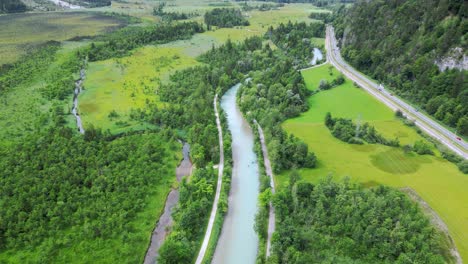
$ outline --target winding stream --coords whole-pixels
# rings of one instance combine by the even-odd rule
[[[222,231],[215,252],[212,263],[218,264],[251,264],[255,263],[258,249],[258,238],[254,228],[255,215],[258,208],[257,204],[259,192],[259,175],[256,155],[254,152],[254,136],[251,128],[242,115],[236,103],[236,95],[241,85],[240,82],[225,93],[221,101],[221,106],[227,115],[228,126],[232,136],[232,154],[234,163],[232,173],[231,188],[229,198],[229,208],[224,220]]]
[[[80,73],[80,77],[75,83],[75,88],[74,92],[73,103],[72,114],[75,116],[78,129],[81,134],[84,134],[85,131],[83,127],[81,118],[78,112],[78,97],[82,90],[82,85],[85,75],[85,70],[81,68]]]
[[[176,206],[179,199],[179,189],[172,189],[167,197],[165,206],[163,214],[161,215],[155,228],[152,234],[151,241],[145,257],[144,264],[150,264],[157,263],[157,259],[159,255],[159,248],[163,243],[166,237],[169,233],[169,228],[173,225],[172,212],[173,208]],[[183,176],[191,175],[192,163],[189,156],[190,152],[190,147],[188,143],[184,143],[182,150],[183,154],[183,159],[179,165],[176,169],[176,173],[177,181],[180,182]]]

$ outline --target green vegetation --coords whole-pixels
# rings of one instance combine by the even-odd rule
[[[154,26],[125,28],[105,37],[105,43],[92,43],[88,50],[86,52],[90,61],[96,61],[103,60],[115,57],[122,57],[129,54],[129,51],[147,44],[160,44],[181,39],[187,39],[197,33],[200,33],[204,31],[203,25],[196,22],[173,23],[166,23]]]
[[[444,58],[455,63],[463,59],[463,50],[467,49],[466,36],[466,3],[462,1],[430,1],[413,0],[409,1],[389,3],[382,1],[360,2],[349,9],[341,9],[335,21],[337,35],[343,38],[342,44],[342,54],[351,64],[372,77],[386,84],[398,94],[414,103],[445,124],[456,129],[461,135],[468,135],[468,92],[467,71],[460,68],[447,69],[441,65]],[[457,54],[457,49],[462,49],[461,53]],[[365,17],[370,19],[361,19]]]
[[[286,24],[280,24],[276,29],[270,28],[268,35],[269,37],[276,46],[284,50],[287,56],[291,59],[293,59],[297,67],[302,68],[306,67],[313,56],[313,49],[317,48],[312,41],[312,38],[323,38],[324,36],[325,28],[323,23],[293,23],[289,22]]]
[[[438,233],[414,202],[397,190],[381,186],[369,189],[350,184],[346,181],[342,183],[333,182],[330,177],[316,185],[299,181],[297,172],[293,172],[290,177],[289,185],[274,197],[278,224],[274,244],[274,255],[271,257],[279,263],[429,263],[444,263],[451,262],[448,245],[443,235]]]
[[[167,21],[169,22],[175,20],[185,20],[194,17],[198,16],[198,14],[196,13],[191,13],[171,12],[166,12],[163,10],[166,5],[166,2],[160,2],[157,7],[156,6],[153,10],[153,14],[156,16],[160,16],[161,17],[163,21]]]
[[[21,56],[29,53],[36,48],[52,40],[57,41],[62,41],[85,37],[89,38],[112,30],[129,23],[120,16],[115,16],[94,12],[50,12],[48,13],[10,14],[0,16],[0,53],[0,66],[6,64],[11,64],[17,61]]]
[[[430,147],[436,156],[424,155],[418,155],[411,151],[406,153],[404,149],[375,144],[369,144],[359,145],[346,143],[334,137],[324,123],[326,112],[333,112],[333,115],[351,119],[355,121],[360,115],[362,122],[369,122],[383,137],[392,138],[398,137],[401,145],[413,145],[418,141],[430,144],[411,127],[404,125],[400,119],[396,119],[392,111],[363,90],[356,87],[347,79],[345,83],[333,89],[319,92],[308,98],[310,110],[293,119],[288,120],[282,124],[286,131],[293,134],[305,142],[314,152],[317,156],[317,165],[315,169],[302,169],[298,171],[303,179],[308,182],[317,183],[327,175],[332,174],[339,178],[349,176],[352,181],[360,183],[366,186],[373,186],[381,184],[397,187],[411,187],[434,209],[447,225],[450,233],[463,259],[467,257],[468,245],[468,225],[463,221],[468,215],[463,209],[468,198],[465,190],[468,183],[468,178],[459,171],[455,165],[441,158],[441,154],[435,147]],[[312,90],[316,88],[321,79],[333,80],[338,74],[335,68],[328,69],[329,65],[324,65],[301,72],[305,79],[309,81],[307,87]],[[287,186],[288,172],[283,172],[275,177],[278,187]]]
[[[357,125],[353,123],[352,119],[340,118],[333,118],[329,111],[325,117],[325,124],[330,130],[333,136],[345,142],[353,144],[362,144],[366,143],[373,144],[382,144],[384,145],[398,147],[399,143],[398,138],[391,140],[386,139],[380,134],[376,131],[375,127],[366,123]],[[414,148],[418,154],[428,154],[426,150],[431,151],[429,146],[421,141],[416,141]]]
[[[149,212],[154,222],[155,213],[161,211],[164,205],[162,196],[167,194],[173,180],[173,170],[176,160],[174,153],[175,145],[170,132],[127,135],[115,139],[94,130],[88,130],[84,137],[76,135],[70,128],[54,128],[41,133],[28,136],[24,141],[1,150],[0,169],[3,172],[0,187],[3,194],[0,200],[3,208],[0,213],[0,243],[2,252],[0,258],[10,263],[35,262],[64,262],[77,261],[75,253],[67,249],[75,249],[82,254],[86,254],[86,258],[105,263],[120,262],[140,262],[145,251],[152,225],[141,222]]]
[[[230,28],[236,26],[248,26],[249,22],[243,16],[240,10],[236,9],[228,8],[216,8],[204,14],[204,20],[209,30],[213,26]]]
[[[135,129],[141,126],[141,122],[135,122],[131,117],[135,111],[131,109],[140,109],[144,112],[147,107],[154,105],[164,109],[164,104],[160,101],[158,92],[160,83],[168,80],[171,73],[184,68],[198,64],[196,60],[185,55],[180,49],[177,48],[146,46],[132,51],[131,55],[124,57],[89,63],[86,72],[86,77],[84,83],[85,90],[79,95],[79,110],[85,128],[92,126],[101,128],[105,130],[109,129],[113,133]],[[114,111],[119,115],[110,118],[109,115]]]

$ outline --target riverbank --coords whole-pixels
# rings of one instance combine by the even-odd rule
[[[219,113],[217,108],[217,104],[218,94],[214,98],[213,104],[216,118],[216,123],[218,131],[218,135],[220,150],[220,160],[218,166],[218,176],[216,192],[209,220],[206,232],[198,256],[196,260],[196,264],[201,264],[205,256],[208,246],[213,227],[216,217],[221,190],[224,166],[224,152],[223,135],[222,130]]]
[[[236,96],[241,84],[239,83],[234,86],[223,95],[221,106],[226,113],[228,126],[232,136],[232,147],[233,165],[231,187],[228,202],[229,206],[213,259],[212,263],[255,263],[258,247],[258,237],[254,230],[255,216],[257,212],[258,206],[257,202],[259,193],[259,174],[256,156],[253,150],[254,146],[254,137],[252,129],[244,118],[239,108],[236,103]]]
[[[265,174],[269,177],[270,181],[270,186],[271,194],[273,195],[276,193],[274,179],[271,166],[271,163],[269,159],[268,152],[264,135],[263,130],[256,120],[254,120],[254,124],[256,124],[258,131],[260,144],[261,144],[262,153],[264,161]],[[267,230],[266,259],[271,255],[271,242],[272,236],[275,231],[276,223],[275,218],[276,220],[275,209],[271,201],[269,203],[268,232]]]
[[[160,217],[154,230],[152,234],[151,241],[149,246],[144,260],[144,264],[150,264],[157,263],[157,259],[159,255],[159,250],[165,239],[170,232],[170,229],[173,224],[172,213],[173,209],[177,204],[179,200],[179,189],[172,189],[168,195],[166,201],[163,214]],[[184,143],[182,150],[183,154],[183,158],[179,165],[176,169],[176,178],[179,183],[184,176],[190,175],[192,171],[193,165],[190,159],[190,147],[188,143]]]
[[[85,70],[82,68],[80,71],[80,77],[75,83],[75,88],[74,92],[73,101],[72,113],[75,117],[78,130],[81,134],[82,134],[86,133],[83,127],[81,118],[78,111],[78,98],[83,89],[82,87],[83,81],[85,77]]]

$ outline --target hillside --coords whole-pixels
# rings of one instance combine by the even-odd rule
[[[468,23],[466,19],[468,7],[468,3],[461,0],[426,1],[418,0],[393,0],[391,1],[374,1],[360,2],[347,9],[343,8],[339,11],[335,24],[342,48],[342,54],[353,66],[387,85],[399,95],[413,103],[446,125],[455,128],[459,134],[468,135],[468,85],[466,81],[468,65],[467,48],[467,29]]]

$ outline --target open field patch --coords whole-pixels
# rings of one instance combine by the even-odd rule
[[[156,104],[161,107],[164,106],[158,102],[157,88],[160,82],[166,81],[170,74],[175,71],[186,67],[195,66],[197,63],[194,58],[184,55],[180,48],[159,47],[153,46],[147,46],[142,48],[135,50],[132,55],[118,59],[112,59],[90,63],[87,69],[84,85],[85,91],[79,96],[79,110],[83,120],[85,129],[91,125],[116,132],[138,127],[140,124],[130,120],[129,115],[131,109],[143,108],[149,104]]]
[[[381,184],[397,187],[411,187],[437,212],[447,225],[454,240],[463,258],[468,259],[468,194],[465,189],[468,184],[468,177],[460,172],[454,164],[442,159],[436,151],[436,156],[425,155],[421,156],[414,153],[405,154],[401,148],[396,148],[380,145],[354,145],[343,142],[333,136],[324,124],[325,113],[331,112],[333,116],[348,118],[370,123],[384,136],[390,138],[398,137],[401,145],[412,144],[418,140],[425,140],[411,128],[406,126],[399,120],[395,119],[393,112],[361,89],[354,87],[349,79],[344,84],[326,91],[320,91],[309,98],[310,110],[296,118],[286,121],[283,125],[286,130],[304,140],[315,153],[318,159],[317,169],[303,169],[299,171],[303,180],[316,182],[331,174],[338,178],[350,177],[353,182],[358,182],[367,187],[375,186]],[[328,65],[302,72],[308,88],[312,90],[316,89],[321,79],[333,80],[333,76],[329,74]],[[276,176],[278,186],[286,186],[288,179],[288,171]],[[337,74],[333,68],[333,75]]]
[[[49,13],[40,13],[12,14],[0,16],[0,52],[0,64],[11,63],[15,61],[32,47],[51,40],[62,41],[81,36],[95,36],[116,28],[120,26],[123,22],[115,18],[97,13],[83,12],[51,12]]]

